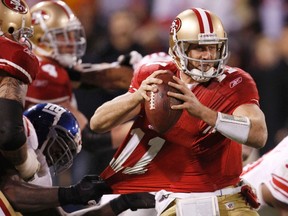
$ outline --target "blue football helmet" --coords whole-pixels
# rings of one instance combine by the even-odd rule
[[[60,173],[70,168],[73,162],[74,157],[80,152],[82,145],[80,128],[78,123],[76,119],[72,113],[64,108],[58,105],[50,103],[43,103],[41,104],[37,104],[33,106],[24,112],[24,115],[30,120],[34,127],[37,135],[38,141],[38,149],[45,155],[48,166],[52,168],[55,175]]]

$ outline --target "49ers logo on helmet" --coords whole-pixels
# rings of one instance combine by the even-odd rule
[[[2,3],[8,8],[14,11],[22,14],[26,14],[28,11],[28,9],[25,3],[21,0],[2,0]]]
[[[170,34],[173,34],[174,33],[174,29],[177,33],[181,27],[182,23],[180,19],[180,18],[177,17],[176,20],[175,18],[171,25],[170,30]]]
[[[33,25],[37,25],[40,24],[40,19],[38,18],[41,18],[45,21],[49,19],[51,17],[43,10],[38,10],[40,11],[36,11],[32,13],[32,23]]]

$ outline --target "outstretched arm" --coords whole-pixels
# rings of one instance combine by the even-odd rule
[[[85,176],[80,182],[75,185],[68,187],[44,187],[31,184],[26,182],[20,181],[19,177],[14,175],[8,177],[2,178],[1,186],[1,190],[5,196],[14,208],[19,211],[24,212],[29,212],[38,211],[43,209],[52,208],[59,206],[63,206],[69,204],[80,204],[87,205],[90,200],[94,200],[98,202],[102,195],[106,193],[111,193],[110,188],[97,176]]]
[[[100,133],[106,132],[110,130],[114,127],[128,121],[132,119],[139,114],[141,108],[141,104],[146,100],[151,100],[147,94],[148,91],[152,91],[157,92],[157,84],[161,84],[163,81],[160,79],[156,78],[157,75],[168,72],[164,70],[158,70],[153,73],[144,80],[142,82],[140,87],[133,93],[128,92],[115,98],[112,100],[105,103],[99,107],[95,112],[90,121],[90,128],[94,131]]]

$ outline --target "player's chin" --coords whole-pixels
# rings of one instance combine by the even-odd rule
[[[209,71],[212,67],[213,69],[213,64],[204,64],[199,68],[197,69],[204,72],[205,72]]]

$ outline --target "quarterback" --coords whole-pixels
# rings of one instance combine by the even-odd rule
[[[136,119],[126,138],[101,176],[111,187],[114,193],[147,192],[156,192],[156,207],[158,215],[178,215],[183,215],[195,208],[203,215],[237,215],[241,214],[250,215],[259,215],[256,211],[258,204],[250,188],[247,193],[247,186],[240,181],[240,175],[242,171],[242,145],[260,148],[264,146],[267,138],[267,131],[264,114],[259,107],[259,97],[255,83],[249,74],[239,68],[233,68],[225,65],[228,55],[228,39],[220,19],[210,11],[198,8],[191,8],[180,13],[172,23],[170,31],[170,47],[169,51],[172,61],[146,63],[135,70],[128,92],[112,100],[105,103],[96,110],[90,121],[91,128],[97,132],[106,132],[117,125],[132,119]],[[158,133],[149,125],[143,104],[145,100],[151,100],[147,95],[148,91],[157,92],[157,85],[163,81],[155,77],[159,74],[164,73],[168,70],[173,72],[176,83],[168,82],[169,85],[179,90],[181,93],[173,93],[168,91],[168,95],[184,102],[182,104],[172,106],[171,109],[183,109],[182,115],[176,124],[168,131],[162,134]]]

